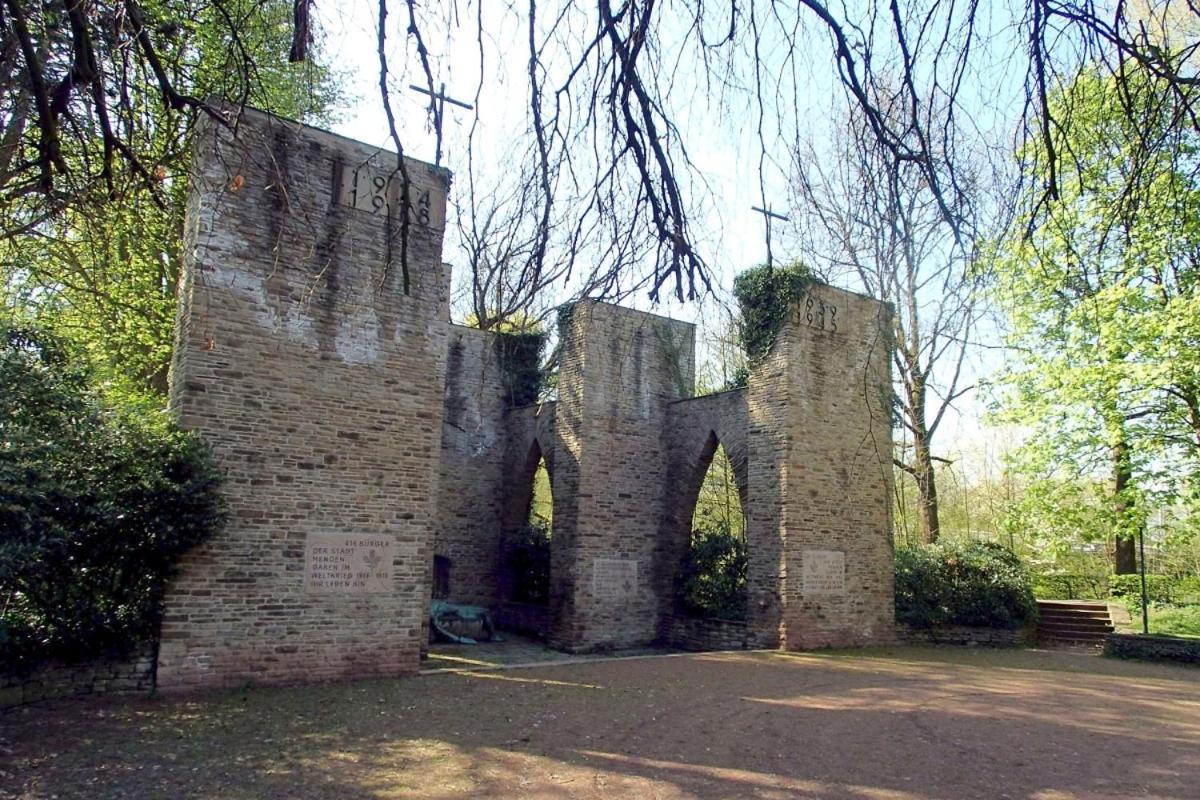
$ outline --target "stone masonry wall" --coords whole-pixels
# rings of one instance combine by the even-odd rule
[[[890,314],[891,308],[865,297],[824,286],[815,286],[785,324],[769,357],[750,376],[750,518],[754,542],[778,542],[779,552],[752,568],[751,623],[768,624],[777,616],[782,646],[791,649],[887,642],[894,638],[894,606],[891,531]],[[768,589],[777,576],[779,609],[774,611]]]
[[[748,421],[747,390],[739,389],[673,402],[668,409],[669,453],[670,464],[666,505],[659,536],[662,555],[658,579],[661,596],[672,599],[660,618],[660,634],[665,640],[673,641],[684,635],[678,632],[685,629],[691,650],[702,637],[692,633],[694,626],[681,628],[679,620],[684,613],[678,602],[676,576],[690,546],[693,516],[700,489],[718,445],[722,446],[730,460],[744,512],[749,502],[747,433]],[[758,547],[747,537],[748,555],[754,559]],[[736,636],[746,637],[745,624]],[[719,635],[714,641],[724,641]]]
[[[756,647],[754,635],[746,622],[741,621],[694,617],[680,614],[669,617],[664,638],[665,642],[672,647],[690,651],[735,650],[751,649]]]
[[[412,184],[407,260],[401,258],[400,198],[394,156],[343,138],[249,111],[236,132],[210,124],[198,136],[170,402],[183,425],[204,434],[224,475],[230,521],[214,539],[187,555],[166,593],[158,671],[159,687],[168,690],[256,683],[281,683],[401,673],[416,670],[425,629],[437,501],[447,335],[447,275],[440,262],[447,172],[412,160],[406,166]]]
[[[552,643],[569,650],[588,650],[648,643],[658,638],[660,614],[671,598],[663,597],[656,577],[663,568],[659,532],[668,493],[667,408],[671,402],[691,394],[694,374],[694,328],[689,324],[601,303],[580,301],[570,312],[563,341],[558,386],[554,475],[555,522],[551,553]]]
[[[507,439],[504,421],[506,408],[500,363],[495,351],[495,334],[459,326],[451,326],[448,346],[439,483],[439,521],[435,538],[435,553],[450,560],[448,598],[455,602],[488,605],[499,597],[502,578],[501,547],[502,520],[510,477],[506,469]]]
[[[151,642],[140,646],[129,657],[98,659],[76,664],[48,664],[27,675],[0,674],[0,709],[51,699],[106,693],[150,692],[154,687],[154,647]]]

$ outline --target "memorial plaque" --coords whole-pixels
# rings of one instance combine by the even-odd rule
[[[596,598],[608,600],[619,600],[635,596],[638,584],[638,564],[636,560],[597,558],[593,560],[593,572],[592,593]]]
[[[393,590],[394,539],[390,536],[357,534],[310,534],[307,539],[305,583],[306,591],[312,594],[345,594],[349,595],[387,593]]]
[[[844,555],[843,551],[805,550],[802,553],[802,586],[804,595],[845,595],[845,570]]]
[[[395,167],[372,163],[355,165],[339,165],[335,177],[335,192],[339,203],[372,214],[397,217],[403,204],[401,188],[403,184],[402,175]],[[412,225],[440,230],[445,228],[446,197],[443,189],[432,182],[420,167],[410,165],[408,169],[410,182],[409,195],[409,220]]]

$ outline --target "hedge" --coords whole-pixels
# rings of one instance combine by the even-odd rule
[[[897,621],[916,628],[956,625],[1013,629],[1025,626],[1036,619],[1037,608],[1028,571],[1017,556],[999,544],[977,541],[966,543],[949,542],[928,546],[901,547],[897,549],[895,561],[895,600]]]

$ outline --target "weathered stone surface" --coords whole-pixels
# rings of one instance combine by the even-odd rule
[[[127,658],[101,658],[88,662],[67,664],[55,662],[43,665],[29,674],[0,674],[0,709],[41,701],[97,693],[114,693],[148,691],[154,686],[154,643],[146,643],[136,648]]]
[[[168,590],[158,671],[164,689],[391,674],[415,669],[425,642],[434,555],[450,600],[490,606],[525,629],[547,630],[554,645],[579,651],[673,641],[687,646],[804,647],[874,643],[894,639],[890,530],[891,434],[888,410],[890,310],[870,298],[816,286],[782,330],[775,348],[752,372],[748,389],[693,399],[694,329],[690,324],[598,302],[581,300],[564,313],[556,403],[510,408],[494,335],[448,324],[447,271],[440,262],[446,172],[417,162],[406,162],[418,203],[410,213],[407,270],[399,257],[399,194],[387,179],[394,155],[251,112],[237,135],[211,127],[201,135],[192,195],[171,402],[184,425],[205,434],[225,475],[231,522],[214,540],[188,555]],[[674,580],[688,544],[696,495],[718,442],[729,453],[748,521],[750,608],[745,624],[687,620],[678,613]],[[506,557],[528,514],[534,468],[545,457],[554,493],[550,606],[516,609]],[[373,550],[391,563],[340,567],[314,580],[313,543],[334,535],[388,543]],[[345,555],[357,563],[370,558],[371,547]],[[366,570],[336,586],[340,573]]]
[[[692,393],[694,376],[694,328],[689,324],[603,303],[579,302],[570,311],[561,348],[554,435],[554,530],[551,555],[552,642],[563,648],[577,651],[644,644],[658,639],[661,615],[673,599],[655,579],[662,556],[658,533],[671,496],[667,415],[671,403]],[[636,581],[619,593],[596,589],[595,559],[618,559],[629,563],[627,575],[637,574]]]
[[[1032,646],[1036,639],[1036,627],[1009,629],[973,626],[942,626],[931,628],[915,628],[902,624],[897,624],[896,629],[897,638],[901,643],[919,645],[942,645],[976,647],[1023,647]]]
[[[870,298],[825,286],[815,286],[784,326],[771,353],[751,372],[749,390],[749,541],[766,552],[750,562],[751,624],[759,630],[777,629],[779,644],[789,649],[888,642],[894,636],[893,558],[891,530],[892,456],[890,398],[891,309]],[[845,569],[843,593],[805,590],[805,552],[842,552]]]
[[[416,668],[425,625],[438,486],[447,336],[447,275],[441,263],[442,230],[417,224],[410,225],[406,268],[400,252],[400,220],[338,203],[339,174],[366,164],[387,170],[395,158],[368,146],[249,111],[236,132],[210,125],[198,135],[171,398],[182,425],[203,432],[224,474],[230,522],[214,539],[186,556],[167,591],[158,673],[159,686],[169,690],[252,682],[275,683],[402,673]],[[394,543],[389,591],[365,594],[312,591],[306,583],[306,549],[310,536],[331,533],[386,537]],[[446,172],[411,160],[406,167],[417,189],[444,195],[449,181]]]

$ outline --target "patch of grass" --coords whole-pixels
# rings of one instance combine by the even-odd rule
[[[1165,605],[1152,605],[1149,609],[1149,629],[1152,634],[1160,634],[1193,638],[1200,638],[1200,605],[1179,606]],[[1135,615],[1135,623],[1139,621]]]

